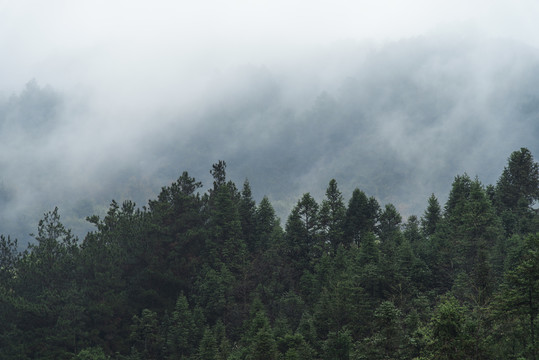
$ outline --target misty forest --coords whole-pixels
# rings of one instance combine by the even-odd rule
[[[0,1],[0,171],[0,359],[158,360],[405,360],[539,360],[539,0],[504,1],[468,0],[355,1],[351,0],[105,1]]]
[[[255,202],[248,179],[238,185],[227,177],[226,162],[220,160],[209,168],[213,183],[203,192],[203,184],[185,170],[174,183],[163,187],[157,197],[140,207],[131,201],[112,202],[105,215],[87,216],[93,229],[80,239],[62,223],[61,209],[55,208],[43,215],[29,244],[24,248],[8,235],[0,237],[0,358],[5,359],[470,359],[536,359],[539,355],[539,214],[536,206],[539,199],[539,166],[528,148],[512,151],[496,183],[487,185],[465,173],[454,176],[444,205],[433,194],[425,199],[422,214],[403,217],[392,203],[383,204],[357,187],[349,194],[342,193],[336,180],[330,179],[323,197],[317,200],[308,192],[301,195],[282,224],[267,196]]]
[[[178,30],[176,15],[167,20],[174,26],[140,26],[159,6],[132,18],[124,14],[131,5],[108,12],[113,5],[105,2],[111,28],[96,29],[97,21],[80,11],[90,28],[104,32],[105,41],[84,43],[80,54],[72,49],[75,43],[55,47],[40,39],[50,26],[24,29],[50,56],[8,47],[2,60],[0,93],[0,359],[182,359],[186,360],[405,359],[539,359],[539,50],[523,41],[477,35],[421,34],[380,43],[356,40],[320,45],[291,44],[289,48],[264,43],[253,29],[253,47],[241,42],[190,48],[180,37],[199,33],[199,20],[208,18],[203,6],[193,29]],[[60,24],[70,17],[48,5],[39,8],[39,19],[6,22],[6,8],[0,12],[0,47],[8,38],[16,44],[25,31],[4,32],[7,27],[51,18]],[[53,26],[49,38],[60,39],[85,21],[74,21],[69,27]],[[353,23],[362,25],[357,16],[372,13],[331,6],[351,14]],[[534,34],[537,16],[532,16],[525,34]],[[330,28],[339,25],[344,14],[338,13]],[[116,19],[125,18],[125,29]]]

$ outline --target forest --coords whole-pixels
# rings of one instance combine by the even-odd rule
[[[88,216],[93,229],[80,240],[62,223],[58,207],[44,214],[29,245],[23,250],[9,234],[0,236],[0,359],[198,359],[203,360],[306,359],[537,359],[539,355],[539,209],[539,165],[526,147],[511,153],[496,183],[487,185],[465,173],[455,176],[445,204],[440,204],[435,194],[426,199],[424,213],[404,219],[392,203],[383,204],[357,187],[346,200],[334,178],[329,181],[324,198],[318,201],[309,193],[302,195],[282,224],[267,196],[256,204],[247,179],[240,187],[227,178],[225,161],[217,161],[210,170],[214,185],[202,193],[202,184],[186,172],[141,208],[132,201],[112,201],[105,216]]]

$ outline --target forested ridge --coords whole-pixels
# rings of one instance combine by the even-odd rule
[[[140,209],[132,201],[112,202],[105,217],[91,216],[87,219],[95,229],[79,240],[62,224],[58,208],[46,213],[38,225],[34,242],[21,252],[16,241],[7,235],[0,238],[0,359],[459,359],[537,359],[539,355],[539,212],[539,166],[527,148],[512,152],[496,184],[486,185],[464,173],[455,177],[445,204],[441,205],[434,194],[425,200],[426,210],[419,216],[410,216],[405,222],[393,204],[381,204],[357,187],[346,201],[335,180],[329,181],[325,197],[320,202],[305,192],[282,225],[267,197],[256,203],[247,180],[239,187],[227,178],[224,160],[212,165],[213,187],[201,194],[202,184],[185,171],[173,184],[163,187],[158,197]]]

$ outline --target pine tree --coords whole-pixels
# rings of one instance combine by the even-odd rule
[[[498,212],[502,219],[507,235],[515,234],[522,234],[539,231],[539,222],[532,220],[538,216],[533,211],[531,207],[534,202],[539,201],[539,164],[535,162],[532,155],[529,150],[521,147],[520,151],[513,152],[508,160],[508,164],[504,169],[496,185],[494,197]]]
[[[468,278],[469,282],[463,286],[468,290],[468,295],[472,301],[483,304],[493,291],[493,277],[495,273],[492,268],[492,259],[495,246],[500,243],[502,234],[501,225],[492,205],[482,185],[477,179],[473,181],[465,175],[455,179],[446,207],[446,212],[445,216],[446,226],[442,227],[444,233],[439,236],[445,237],[451,247],[451,258],[454,265],[455,276],[460,272],[464,273],[466,277],[461,276],[461,280]]]
[[[244,272],[247,259],[247,251],[243,235],[238,207],[239,198],[235,185],[231,182],[226,182],[225,161],[221,161],[213,165],[213,169],[211,172],[214,177],[214,188],[210,195],[209,202],[210,209],[209,214],[208,228],[210,235],[206,245],[207,250],[208,261],[213,262],[212,266],[216,268],[220,267],[219,262],[225,263],[232,273],[239,277]]]
[[[380,216],[380,223],[379,227],[380,237],[382,243],[389,241],[393,241],[397,240],[400,233],[400,229],[402,218],[393,204],[387,204],[384,209]]]
[[[305,193],[292,210],[286,225],[287,254],[295,265],[298,275],[305,269],[309,269],[311,258],[321,255],[321,248],[318,243],[318,232],[319,228],[318,213],[318,205],[309,193]]]
[[[203,336],[200,342],[198,353],[198,359],[203,360],[218,360],[218,347],[217,342],[213,333],[209,328],[206,328]]]
[[[275,211],[268,198],[265,195],[256,209],[255,215],[256,231],[256,250],[261,251],[267,250],[272,244],[272,238],[275,232],[280,229],[279,222],[275,214]]]
[[[247,248],[251,253],[255,252],[257,247],[256,232],[256,203],[252,198],[252,194],[249,182],[245,180],[242,191],[238,209],[240,217],[242,230],[242,236],[246,244]]]
[[[326,198],[322,203],[320,211],[320,223],[324,240],[326,242],[330,244],[332,248],[333,254],[336,254],[337,248],[343,239],[344,231],[344,226],[346,214],[346,208],[344,204],[342,195],[337,186],[337,183],[333,178],[330,182],[326,191]]]
[[[423,233],[426,237],[432,236],[435,232],[438,224],[441,219],[441,209],[437,199],[433,193],[428,200],[428,206],[421,220],[421,225]]]
[[[346,213],[345,228],[345,241],[347,245],[354,244],[359,247],[361,239],[367,233],[377,233],[377,224],[380,210],[378,202],[373,198],[368,199],[364,192],[356,188],[353,192],[351,199],[350,199]]]
[[[174,358],[181,358],[190,355],[194,349],[195,341],[195,325],[192,313],[191,313],[187,299],[182,293],[178,298],[173,312],[172,312],[168,330],[167,347],[170,356]]]
[[[510,315],[524,319],[523,323],[526,330],[526,348],[521,351],[527,356],[525,357],[536,360],[539,356],[538,345],[537,317],[539,312],[539,234],[528,236],[525,241],[524,252],[521,259],[516,268],[509,270],[506,274],[501,296],[499,300],[501,312],[506,316]]]

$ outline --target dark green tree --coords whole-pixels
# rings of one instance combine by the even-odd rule
[[[206,328],[203,336],[199,346],[197,358],[201,360],[218,360],[218,345],[215,336],[212,331],[208,328]]]
[[[301,274],[302,270],[310,268],[310,260],[316,256],[321,256],[322,250],[321,245],[318,243],[319,237],[318,205],[309,193],[305,193],[292,210],[287,222],[286,227],[287,254],[294,264],[297,275]]]
[[[172,312],[168,326],[167,339],[167,348],[170,358],[180,358],[188,356],[193,353],[197,342],[195,324],[192,312],[190,311],[187,299],[182,293],[178,298],[173,312]]]
[[[6,289],[10,288],[16,274],[16,266],[19,258],[19,254],[17,246],[17,239],[13,240],[8,236],[0,235],[0,287],[4,287]]]
[[[241,220],[238,209],[239,196],[233,182],[226,182],[226,162],[220,161],[213,165],[213,169],[211,172],[214,178],[214,187],[209,199],[209,220],[206,226],[209,228],[210,234],[206,244],[208,260],[213,262],[212,267],[219,267],[219,262],[225,263],[230,270],[237,276],[241,276],[245,269],[247,258],[247,251],[242,231]]]
[[[258,205],[255,212],[256,236],[256,249],[259,251],[266,251],[272,244],[272,239],[283,231],[282,230],[279,225],[279,221],[275,214],[275,211],[268,198],[265,195]]]
[[[136,315],[133,318],[133,323],[131,327],[131,333],[130,338],[133,344],[133,349],[145,359],[158,359],[163,358],[164,337],[163,336],[158,318],[156,313],[148,309],[143,309],[140,317]]]
[[[244,183],[239,204],[239,209],[238,209],[240,217],[242,230],[242,236],[246,244],[248,250],[252,253],[256,251],[258,243],[256,230],[256,203],[252,198],[252,194],[251,190],[250,185],[247,178]]]
[[[294,334],[286,334],[279,342],[279,349],[282,354],[284,354],[284,360],[310,360],[314,359],[315,352],[307,343],[302,335],[298,333]]]
[[[380,239],[382,242],[393,241],[398,240],[400,233],[400,229],[402,218],[393,204],[387,204],[384,209],[380,215],[380,226],[379,224]]]
[[[378,202],[372,197],[368,199],[364,192],[356,188],[353,193],[348,205],[345,222],[345,242],[347,245],[352,244],[359,246],[362,238],[367,233],[378,233],[377,224],[379,217],[380,208]]]
[[[520,151],[513,152],[509,158],[508,163],[498,181],[496,187],[497,198],[500,202],[503,208],[511,209],[515,209],[519,207],[519,203],[523,202],[527,207],[531,206],[534,202],[539,200],[539,164],[535,162],[530,151],[525,148],[521,148]]]
[[[421,227],[424,235],[428,237],[433,235],[435,232],[438,224],[441,219],[441,208],[439,204],[437,199],[433,193],[428,200],[428,206],[421,220]]]
[[[362,349],[361,353],[371,359],[403,359],[407,345],[407,338],[404,331],[403,316],[402,312],[390,301],[384,301],[374,310],[373,333],[370,337],[363,340]]]
[[[501,311],[504,316],[509,316],[525,319],[526,339],[522,353],[529,359],[537,360],[539,353],[538,349],[539,342],[537,339],[538,335],[537,316],[539,312],[539,234],[528,236],[525,241],[525,250],[520,261],[516,267],[508,271],[505,276],[505,281],[499,301],[499,306]]]
[[[323,359],[330,360],[348,360],[350,357],[350,353],[352,345],[352,340],[349,332],[345,330],[334,332],[330,332],[327,339],[324,343],[324,354]]]
[[[152,257],[150,266],[153,276],[153,283],[161,285],[159,291],[166,293],[172,305],[179,290],[187,291],[192,284],[189,280],[194,278],[194,273],[202,261],[202,251],[206,234],[204,226],[205,218],[202,213],[203,204],[200,196],[196,191],[201,188],[202,184],[191,177],[187,172],[183,172],[176,182],[167,187],[163,187],[157,199],[148,201],[152,226],[149,236],[153,243],[152,249],[156,255]]]
[[[254,338],[250,348],[249,354],[246,359],[259,360],[273,360],[277,359],[277,349],[276,344],[269,324],[259,329]]]
[[[538,222],[533,220],[538,215],[533,212],[531,207],[534,202],[539,201],[539,164],[535,162],[530,151],[525,148],[521,148],[520,151],[513,152],[509,158],[508,163],[498,181],[496,185],[494,197],[498,212],[502,218],[506,234],[510,235],[515,233],[520,234],[531,232],[539,231]]]
[[[337,183],[333,178],[330,182],[326,191],[326,199],[323,200],[319,216],[322,235],[325,242],[331,245],[333,253],[336,254],[338,246],[343,241],[345,218],[346,220],[346,207],[345,207],[342,195],[337,186]]]
[[[462,359],[473,358],[468,345],[469,340],[466,333],[465,318],[465,310],[454,297],[445,297],[439,304],[428,326],[428,338],[429,342],[423,355],[427,359],[458,360]]]

